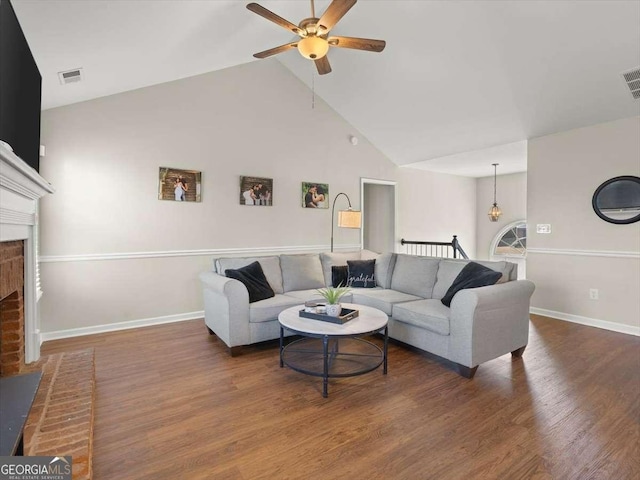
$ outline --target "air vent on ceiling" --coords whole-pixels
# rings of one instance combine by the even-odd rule
[[[630,90],[632,95],[636,99],[640,99],[640,67],[634,68],[636,69],[621,73]]]
[[[82,68],[76,68],[76,69],[60,72],[58,72],[59,80],[62,85],[72,83],[76,83],[81,81],[83,76]]]

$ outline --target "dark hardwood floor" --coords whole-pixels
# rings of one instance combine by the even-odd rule
[[[112,333],[47,342],[42,349],[43,354],[95,347],[97,384],[94,441],[94,478],[98,480],[146,479],[510,479],[639,479],[640,471],[640,338],[540,317],[532,316],[529,344],[521,360],[505,356],[480,366],[473,380],[467,380],[429,358],[395,345],[389,346],[389,373],[385,377],[380,370],[358,377],[329,381],[329,399],[321,397],[321,379],[279,368],[277,345],[244,348],[242,355],[231,359],[221,341],[207,333],[203,321],[191,321]]]

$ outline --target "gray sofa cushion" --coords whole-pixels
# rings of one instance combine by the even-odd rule
[[[420,297],[389,289],[383,289],[379,287],[374,288],[356,288],[352,289],[353,299],[353,303],[369,306],[384,311],[387,315],[391,315],[394,304],[413,301],[420,299]]]
[[[443,298],[448,289],[452,284],[456,277],[468,262],[469,261],[447,260],[441,260],[437,274],[437,280],[433,290],[432,299],[439,299]]]
[[[375,272],[376,282],[378,286],[386,289],[391,288],[391,283],[393,271],[396,261],[396,253],[386,253],[378,255],[376,259]]]
[[[450,308],[444,306],[440,300],[436,299],[427,299],[393,305],[393,318],[398,321],[432,331],[441,335],[450,335]]]
[[[255,261],[259,262],[267,280],[275,293],[280,294],[284,293],[283,286],[283,280],[280,262],[280,257],[276,256],[266,256],[264,257],[252,257],[220,258],[215,260],[214,265],[217,273],[224,276],[227,269],[238,269],[248,265]]]
[[[321,262],[318,254],[303,254],[299,255],[280,255],[280,263],[282,271],[283,287],[285,292],[310,289],[323,288],[325,284]]]
[[[377,259],[380,255],[379,253],[370,250],[364,249],[360,251],[360,259],[363,260]]]
[[[437,274],[440,259],[407,255],[403,254],[397,254],[391,282],[391,289],[425,298],[431,298]]]
[[[277,294],[275,296],[249,305],[249,323],[258,323],[277,320],[279,313],[285,309],[302,303],[299,299],[285,295]]]
[[[331,286],[332,277],[331,266],[346,266],[348,260],[361,260],[361,251],[357,251],[349,252],[340,252],[320,253],[320,257],[322,268],[325,286]]]

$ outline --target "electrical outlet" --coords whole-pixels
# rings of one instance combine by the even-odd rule
[[[589,295],[590,299],[594,300],[598,300],[599,298],[599,293],[598,289],[592,288],[589,291]]]
[[[550,234],[551,232],[551,224],[537,224],[536,227],[536,233],[543,234]]]

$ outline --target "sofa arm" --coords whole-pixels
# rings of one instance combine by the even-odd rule
[[[451,304],[450,332],[451,338],[451,360],[469,367],[474,367],[482,363],[518,349],[528,344],[530,298],[535,288],[533,282],[526,280],[520,280],[484,287],[462,290],[455,295]]]
[[[203,272],[199,277],[202,282],[205,312],[205,323],[228,347],[232,347],[250,344],[249,311],[249,299],[248,292],[245,286],[237,280],[222,276],[212,272]]]

